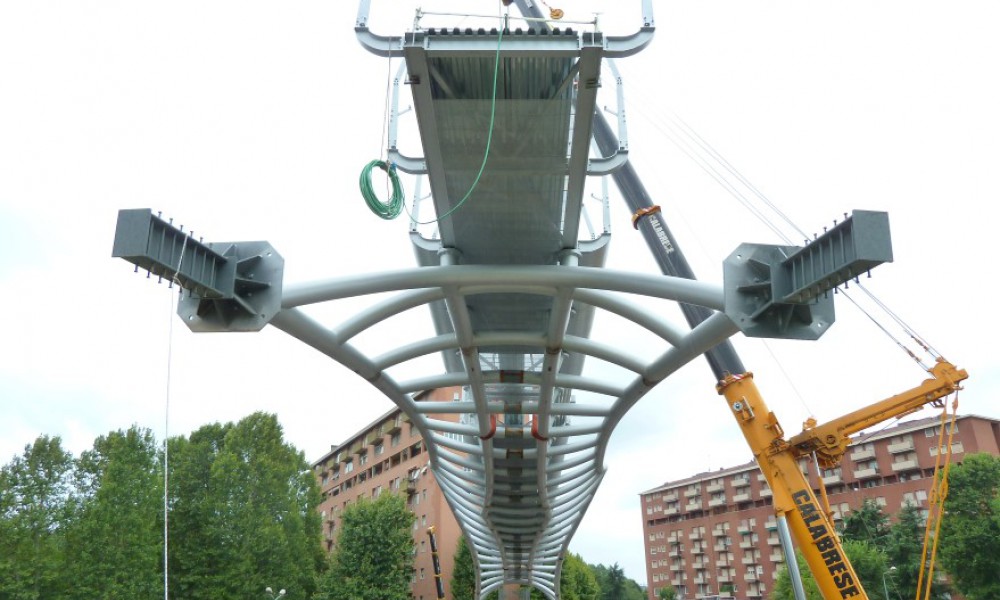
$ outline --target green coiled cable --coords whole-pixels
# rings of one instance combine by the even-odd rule
[[[404,193],[395,166],[381,160],[372,160],[362,169],[359,181],[360,191],[370,209],[379,217],[386,220],[393,220],[402,212],[404,201]],[[371,171],[377,167],[386,172],[392,185],[392,192],[388,201],[384,202],[378,197],[372,185]]]

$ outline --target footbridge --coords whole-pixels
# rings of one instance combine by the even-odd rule
[[[282,282],[283,258],[266,242],[201,243],[144,208],[120,212],[114,254],[182,286],[178,314],[194,331],[245,331],[274,326],[351,369],[400,407],[423,434],[435,475],[474,551],[482,597],[508,583],[530,585],[556,600],[563,557],[606,471],[605,456],[610,435],[627,411],[656,385],[694,359],[717,352],[735,333],[815,339],[834,319],[828,290],[887,259],[888,234],[883,214],[860,212],[806,247],[743,245],[726,261],[724,284],[704,282],[676,273],[641,274],[604,269],[610,236],[606,193],[595,203],[586,191],[588,179],[612,175],[627,165],[628,149],[624,107],[611,127],[595,111],[601,85],[622,93],[613,62],[641,51],[654,36],[652,1],[644,0],[641,20],[632,36],[607,36],[593,23],[548,22],[531,4],[520,2],[521,16],[501,15],[482,28],[428,27],[417,20],[413,29],[398,37],[375,34],[368,25],[368,1],[361,2],[355,33],[363,48],[377,55],[405,59],[395,80],[386,161],[392,176],[407,172],[429,186],[432,209],[417,195],[408,210],[417,266],[388,272],[299,283]],[[390,352],[366,356],[353,341],[367,329],[414,308],[428,313],[436,333],[425,339],[404,339]],[[591,336],[593,322],[604,312],[628,320],[662,340],[662,348],[626,348]],[[401,89],[411,94],[422,153],[406,155],[397,144]],[[336,323],[322,322],[309,309],[323,302],[379,294],[380,300]],[[655,246],[675,261],[680,256],[653,207],[636,211],[637,226],[648,228]],[[672,323],[628,300],[635,295],[685,307],[688,322]],[[409,379],[394,376],[397,367],[431,355],[440,355],[440,370]],[[459,385],[464,392],[453,402],[414,401],[425,390]],[[621,382],[608,381],[594,366],[611,364],[629,375]],[[875,249],[863,241],[884,239]]]

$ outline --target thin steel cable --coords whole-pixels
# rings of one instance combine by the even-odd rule
[[[164,600],[169,600],[169,458],[169,423],[172,374],[173,334],[174,315],[176,311],[174,294],[171,294],[170,311],[168,317],[168,336],[164,408],[163,471],[163,528]],[[187,242],[189,236],[185,236],[182,246],[176,270],[170,281],[178,284],[178,295],[184,291],[178,276],[183,264]]]
[[[908,348],[894,335],[872,315],[859,304],[850,294],[847,290],[840,290],[840,293],[843,295],[853,304],[877,327],[909,356],[926,371],[930,372],[930,368],[914,353]]]
[[[785,369],[782,363],[777,357],[770,346],[764,338],[761,338],[761,342],[785,378],[789,385],[807,413],[811,415],[815,414],[806,402],[804,397],[796,386],[788,373]]]
[[[787,243],[792,243],[760,210],[750,206],[750,200],[743,194],[716,169],[706,167],[708,160],[701,156],[696,157],[688,150],[692,148],[691,142],[680,143],[669,131],[679,131],[733,176],[757,198],[772,210],[804,239],[808,238],[807,234],[744,176],[707,141],[682,119],[672,111],[673,118],[667,122],[668,131],[653,117],[643,110],[640,105],[633,108],[641,114],[687,156],[714,179],[766,226]],[[880,309],[926,352],[937,359],[941,354],[896,313],[864,286],[857,282],[862,289]],[[841,290],[873,323],[906,353],[926,370],[929,368],[910,350],[869,312],[864,309],[845,291]]]
[[[726,170],[732,174],[758,198],[762,201],[790,227],[803,237],[807,237],[806,233],[800,228],[766,196],[744,176],[708,142],[675,113],[671,111],[671,118],[675,123],[679,123],[690,138],[694,139],[698,145],[704,149],[723,166]]]

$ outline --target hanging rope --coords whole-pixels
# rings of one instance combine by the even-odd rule
[[[387,220],[395,219],[402,211],[404,200],[404,194],[395,165],[391,165],[384,160],[372,160],[362,169],[359,181],[359,185],[361,193],[371,211],[381,218]],[[391,184],[392,191],[387,201],[383,202],[376,193],[372,185],[372,170],[377,167],[385,171]]]

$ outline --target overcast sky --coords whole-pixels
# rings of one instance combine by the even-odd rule
[[[352,34],[356,8],[352,2],[55,2],[0,2],[0,435],[0,459],[6,462],[42,433],[59,436],[76,455],[102,434],[137,423],[163,436],[168,380],[170,385],[170,434],[185,434],[207,422],[236,420],[258,409],[278,414],[288,439],[313,460],[392,406],[380,394],[351,373],[272,328],[257,334],[191,334],[171,313],[171,293],[110,255],[117,209],[143,207],[161,211],[208,241],[268,240],[286,259],[286,283],[413,266],[404,219],[386,223],[369,213],[357,189],[358,173],[379,152],[387,76],[397,66],[363,51]],[[633,162],[701,279],[722,282],[721,261],[741,242],[782,243],[778,237],[673,144],[676,119],[682,119],[805,232],[817,232],[854,208],[889,211],[896,262],[875,270],[865,285],[952,361],[971,372],[959,412],[998,417],[997,327],[991,301],[1000,155],[999,10],[993,1],[695,2],[656,3],[657,38],[643,54],[618,62],[624,76]],[[621,563],[630,577],[645,581],[638,493],[661,483],[751,459],[703,361],[694,362],[646,397],[619,426],[608,455],[609,473],[571,547],[591,562]],[[772,408],[790,433],[810,414],[823,421],[913,386],[924,377],[914,362],[862,312],[838,298],[836,324],[819,342],[733,340]],[[657,273],[615,190],[610,268]],[[609,33],[629,33],[639,26],[639,2],[549,2],[573,19],[590,19],[596,9]],[[375,1],[371,25],[377,33],[400,34],[419,3]],[[427,2],[422,8],[495,14],[495,2]],[[613,327],[599,320],[593,336],[614,335]],[[418,139],[400,142],[419,155]],[[677,321],[673,307],[663,307],[664,318]],[[898,335],[882,314],[873,315]]]

